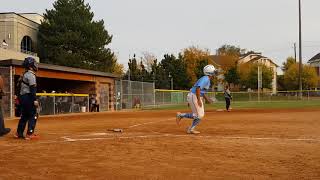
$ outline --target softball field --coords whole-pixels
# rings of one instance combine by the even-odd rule
[[[281,109],[259,110],[235,110],[229,113],[210,110],[200,124],[197,130],[201,131],[200,135],[186,135],[186,127],[191,124],[191,120],[182,120],[181,125],[177,126],[175,120],[175,110],[157,110],[130,112],[84,113],[86,114],[41,117],[38,123],[37,130],[42,139],[34,141],[17,140],[13,138],[13,132],[8,136],[0,138],[0,179],[132,179],[320,179],[320,108],[311,108],[307,109]],[[15,131],[17,120],[8,120],[5,124]],[[114,132],[109,130],[120,128],[124,132]]]

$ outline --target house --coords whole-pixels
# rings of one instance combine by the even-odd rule
[[[224,74],[223,76],[224,71],[230,67],[235,66],[233,65],[237,64],[237,59],[231,58],[226,57],[228,56],[218,55],[211,55],[210,57],[211,61],[210,63],[215,66],[216,69],[218,70],[219,74],[217,77],[218,81],[218,83],[215,88],[216,88],[217,91],[223,91],[224,89],[224,82],[223,84],[224,78]]]
[[[37,55],[38,46],[37,48],[38,28],[43,18],[41,15],[34,13],[28,13],[20,14],[12,12],[6,13],[0,13],[0,38],[1,42],[7,42],[7,48],[0,47],[0,59],[23,59],[26,57],[31,56],[39,62],[39,58]]]
[[[211,56],[212,62],[220,71],[222,71],[235,64],[239,65],[243,64],[252,63],[259,63],[263,64],[272,69],[273,73],[272,88],[272,92],[276,94],[277,88],[277,69],[279,66],[273,62],[270,58],[264,56],[263,57],[261,53],[249,52],[245,54],[244,54],[239,57],[239,59],[227,58],[226,56],[216,55]],[[218,91],[223,90],[223,84],[219,83],[221,84],[218,84]],[[222,76],[217,79],[224,79],[223,74]]]
[[[318,54],[311,58],[308,62],[311,66],[315,68],[316,71],[319,78],[320,78],[320,53],[318,53]],[[318,87],[319,89],[320,87],[320,82],[319,80]]]
[[[264,56],[263,57],[261,53],[249,52],[243,55],[242,55],[238,61],[238,65],[242,64],[251,63],[257,63],[262,64],[268,67],[273,71],[272,86],[272,93],[274,93],[274,95],[277,91],[277,69],[279,66],[273,62],[270,58]]]

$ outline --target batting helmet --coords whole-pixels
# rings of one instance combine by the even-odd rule
[[[206,65],[203,69],[204,74],[210,76],[211,76],[215,75],[216,71],[216,69],[213,65],[209,64],[210,65]]]
[[[22,65],[24,68],[29,69],[30,67],[35,71],[39,70],[38,69],[38,67],[37,63],[33,57],[29,57],[25,58],[25,59]]]

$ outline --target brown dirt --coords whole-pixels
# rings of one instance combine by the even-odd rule
[[[15,140],[11,135],[0,138],[0,179],[156,179],[320,179],[320,109],[305,109],[303,110],[248,110],[234,111],[229,113],[212,111],[207,113],[205,118],[198,127],[201,135],[186,135],[185,130],[192,121],[184,119],[179,127],[175,124],[175,111],[154,111],[132,112],[102,113],[45,117],[40,118],[37,129],[42,139],[35,141]],[[17,120],[6,121],[7,126],[16,129]],[[115,128],[124,128],[124,133],[115,133],[106,130]]]

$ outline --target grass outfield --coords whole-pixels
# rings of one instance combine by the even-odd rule
[[[320,108],[320,100],[313,100],[311,101],[275,101],[255,102],[256,101],[248,102],[237,102],[231,103],[231,107],[234,109],[281,109],[302,108]],[[188,107],[185,103],[184,105],[161,105],[156,107],[152,107],[144,108],[144,109],[165,110],[165,109],[172,110],[188,109]],[[225,103],[223,102],[218,102],[211,105],[206,104],[206,109],[224,109],[225,107]]]

